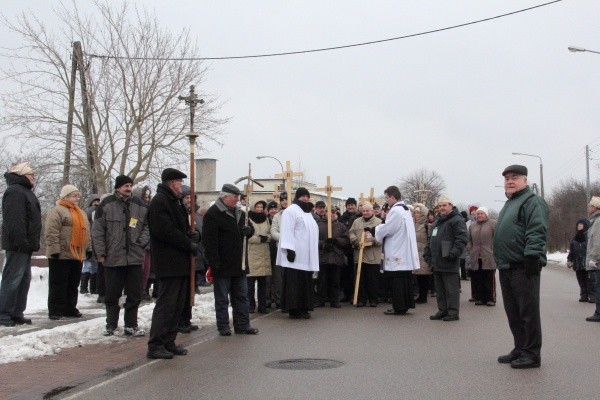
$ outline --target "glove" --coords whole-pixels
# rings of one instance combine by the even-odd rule
[[[212,283],[213,281],[213,274],[212,267],[208,266],[206,271],[205,278],[207,283]]]
[[[59,257],[59,253],[53,253],[55,254],[51,254],[51,258],[56,259],[60,258]]]
[[[247,238],[253,236],[254,232],[254,228],[250,225],[245,225],[240,229],[240,233]]]
[[[525,273],[528,278],[532,278],[534,276],[539,276],[540,274],[541,267],[540,266],[539,258],[534,256],[526,256],[524,261]]]
[[[596,268],[598,263],[594,260],[590,260],[588,264],[589,267],[593,269],[595,269]]]
[[[294,262],[296,257],[296,255],[295,251],[288,249],[287,252],[287,260],[290,262]]]
[[[259,235],[260,239],[261,244],[262,243],[266,243],[268,241],[268,237],[265,235]]]
[[[188,232],[187,235],[189,239],[190,239],[192,243],[199,243],[200,241],[200,233],[196,230],[193,232]]]
[[[86,254],[86,260],[90,260],[92,258],[93,254],[94,253],[90,250],[91,251],[87,251]]]

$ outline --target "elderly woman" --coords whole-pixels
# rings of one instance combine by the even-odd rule
[[[420,268],[412,272],[416,275],[418,288],[418,296],[414,303],[422,304],[427,303],[427,295],[430,283],[430,278],[432,274],[432,270],[422,256],[427,243],[428,237],[428,228],[427,219],[428,209],[423,203],[413,203],[414,210],[413,212],[417,245],[419,256]]]
[[[496,224],[496,220],[489,219],[488,214],[488,209],[485,207],[479,207],[476,212],[476,221],[469,226],[469,238],[467,248],[471,257],[471,277],[473,284],[473,291],[472,295],[475,300],[475,305],[480,305],[495,306],[496,297],[495,294],[495,274],[496,266],[493,254],[493,240]]]
[[[92,253],[90,241],[90,231],[87,216],[77,205],[81,197],[79,190],[73,185],[65,185],[60,192],[60,199],[47,215],[45,226],[45,235],[46,251],[49,262],[49,283],[48,304],[49,318],[55,320],[61,320],[67,317],[80,318],[82,315],[77,308],[78,294],[78,288],[81,276],[83,260],[91,257]]]
[[[271,276],[271,260],[269,243],[271,239],[270,230],[271,224],[264,211],[267,205],[265,201],[261,200],[254,204],[254,210],[249,211],[249,221],[254,229],[254,235],[248,239],[247,256],[246,262],[249,272],[247,276],[248,286],[249,312],[255,312],[256,308],[256,304],[258,304],[258,312],[264,314],[268,313],[267,306],[267,276]],[[257,291],[257,301],[255,301],[255,287],[258,286]]]

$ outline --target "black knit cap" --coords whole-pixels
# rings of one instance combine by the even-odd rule
[[[274,209],[272,208],[277,208],[278,206],[277,202],[273,201],[270,201],[267,206],[267,210]]]
[[[187,175],[180,171],[176,169],[172,168],[167,168],[161,172],[161,178],[162,182],[167,182],[173,180],[183,179],[187,178]]]
[[[287,192],[284,191],[280,193],[280,200],[286,200],[288,199]]]
[[[119,175],[115,180],[115,184],[114,188],[117,189],[126,184],[132,184],[135,182],[129,176],[125,175]]]
[[[515,173],[515,174],[527,176],[528,175],[528,171],[526,167],[522,165],[511,165],[507,167],[506,167],[502,173],[503,176],[506,176],[507,173]]]
[[[357,205],[357,202],[355,198],[350,197],[350,198],[347,199],[345,204],[348,205],[348,204],[352,204]]]
[[[296,200],[303,196],[310,196],[310,194],[309,192],[306,188],[302,187],[301,187],[296,190],[296,191],[294,199]]]

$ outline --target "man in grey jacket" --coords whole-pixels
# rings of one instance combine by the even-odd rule
[[[129,176],[122,175],[115,178],[115,192],[104,199],[97,208],[91,234],[94,251],[98,262],[103,264],[105,272],[106,288],[105,302],[107,315],[104,336],[112,336],[118,325],[119,313],[119,299],[125,288],[127,296],[124,306],[125,310],[124,320],[125,324],[124,331],[125,335],[143,336],[146,332],[138,327],[137,320],[138,308],[141,301],[141,295],[142,267],[144,250],[149,244],[149,230],[147,220],[147,207],[142,200],[132,195],[133,180]]]
[[[595,313],[591,316],[586,318],[586,321],[595,322],[600,322],[600,196],[593,196],[588,205],[588,211],[590,223],[587,234],[588,234],[588,238],[586,260],[586,269],[590,274],[595,274],[595,290],[596,306]]]

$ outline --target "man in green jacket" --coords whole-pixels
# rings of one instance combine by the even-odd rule
[[[498,358],[499,363],[510,363],[511,367],[519,369],[540,367],[542,338],[539,301],[540,297],[540,272],[542,267],[546,265],[546,248],[548,224],[548,209],[544,200],[533,193],[527,185],[527,167],[520,165],[512,165],[503,170],[505,194],[508,198],[498,217],[493,245],[500,281],[505,310],[514,340],[514,349],[509,353]]]

